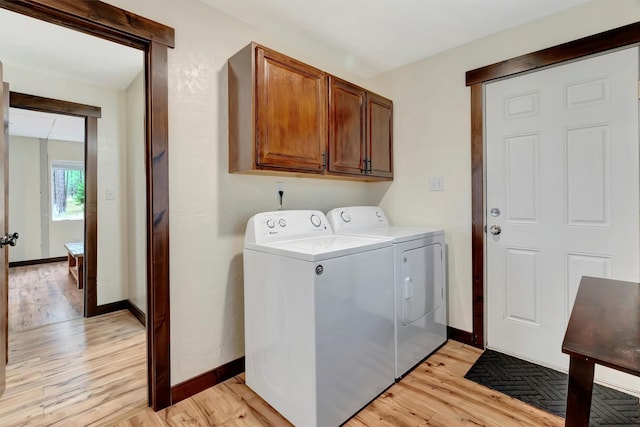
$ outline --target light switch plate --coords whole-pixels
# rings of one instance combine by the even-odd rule
[[[444,181],[443,177],[431,177],[429,180],[429,185],[430,191],[444,191]]]

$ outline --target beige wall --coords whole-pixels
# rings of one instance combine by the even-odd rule
[[[146,314],[146,197],[145,148],[145,105],[144,74],[140,73],[128,87],[126,91],[126,164],[127,190],[126,206],[127,226],[127,275],[128,299]]]
[[[63,245],[68,242],[82,241],[84,233],[84,221],[78,220],[52,221],[49,214],[48,237],[49,245],[48,252],[43,250],[43,244],[41,230],[41,217],[43,210],[41,203],[41,191],[50,191],[50,183],[41,189],[40,173],[42,169],[50,173],[52,161],[62,161],[83,162],[84,152],[83,144],[76,142],[61,141],[51,140],[47,141],[47,164],[40,165],[40,140],[35,138],[11,136],[9,146],[9,210],[9,228],[11,232],[16,231],[20,233],[18,245],[10,248],[9,255],[10,261],[36,260],[45,257],[57,257],[66,256],[67,252]],[[46,182],[51,183],[49,174]],[[50,210],[50,206],[43,209]]]
[[[503,60],[640,20],[640,0],[596,0],[585,5],[475,42],[417,62],[372,79],[368,85],[379,87],[394,100],[395,181],[380,204],[396,223],[441,225],[446,229],[449,252],[448,284],[449,288],[449,325],[471,332],[472,325],[471,216],[470,137],[470,90],[465,85],[465,72]],[[428,179],[433,176],[444,177],[445,192],[428,192]]]
[[[171,367],[171,383],[176,384],[244,355],[242,253],[245,224],[253,213],[277,209],[275,181],[285,182],[284,208],[288,209],[303,208],[328,210],[339,205],[362,204],[378,204],[389,184],[373,184],[302,178],[284,178],[228,174],[227,58],[254,40],[348,79],[352,77],[342,72],[341,68],[311,51],[302,51],[289,44],[274,39],[193,0],[182,1],[179,6],[172,0],[137,2],[129,0],[109,0],[110,3],[173,27],[176,31],[176,49],[169,50],[169,143],[170,193]]]
[[[9,223],[8,228],[9,232],[18,232],[20,235],[18,243],[15,247],[9,247],[9,262],[41,259],[42,255],[40,183],[40,139],[16,136],[10,136],[9,141],[9,198]]]
[[[140,2],[129,0],[107,0],[112,4],[173,27],[176,31],[176,48],[169,51],[169,123],[171,322],[171,383],[176,384],[243,355],[242,241],[246,220],[254,213],[277,208],[274,181],[284,181],[286,187],[284,201],[285,209],[310,208],[325,210],[342,205],[381,204],[395,223],[444,226],[449,247],[450,324],[461,329],[471,330],[470,172],[469,113],[469,92],[464,83],[464,71],[633,21],[640,17],[639,2],[632,0],[598,0],[581,8],[444,53],[365,82],[349,74],[343,64],[320,47],[306,51],[295,46],[295,40],[277,40],[193,0],[182,1],[179,6],[171,0]],[[396,178],[393,183],[367,183],[227,174],[228,136],[226,59],[252,40],[256,41],[336,75],[360,84],[394,100]],[[445,192],[428,193],[429,176],[444,176]]]

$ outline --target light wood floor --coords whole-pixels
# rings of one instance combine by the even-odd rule
[[[83,290],[77,288],[75,281],[68,273],[66,262],[59,262],[9,268],[9,332],[20,331],[44,325],[78,318],[83,316]]]
[[[0,427],[25,426],[78,426],[109,425],[130,413],[143,411],[147,404],[146,369],[146,329],[126,310],[86,319],[81,318],[10,334],[6,391],[0,399]]]
[[[563,419],[530,406],[517,400],[464,379],[465,374],[479,356],[482,351],[450,340],[446,345],[419,366],[409,375],[394,385],[344,425],[348,427],[377,426],[393,427],[430,425],[447,427],[464,426],[564,426]],[[115,425],[119,427],[150,426],[285,426],[291,425],[246,386],[241,375],[202,392],[165,410],[155,413],[149,408]]]

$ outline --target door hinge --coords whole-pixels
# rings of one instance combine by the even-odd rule
[[[327,166],[327,161],[326,150],[322,155],[322,166],[323,170],[326,170]]]

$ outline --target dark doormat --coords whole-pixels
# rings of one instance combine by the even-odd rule
[[[568,383],[566,374],[491,350],[486,350],[467,373],[465,378],[515,398],[561,417],[565,417],[566,396]],[[590,426],[640,426],[640,407],[638,403],[638,398],[594,383],[590,421]]]

